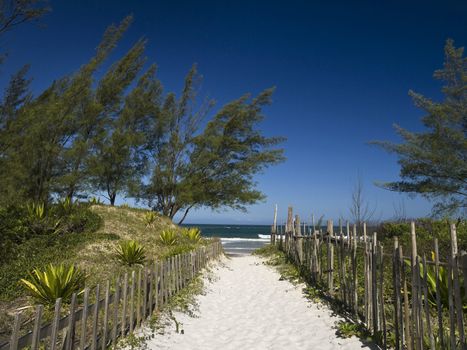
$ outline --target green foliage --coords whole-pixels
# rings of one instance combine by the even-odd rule
[[[120,242],[116,250],[116,256],[119,261],[123,264],[128,266],[139,265],[143,265],[146,258],[145,251],[144,247],[137,242],[133,240],[126,241]]]
[[[337,335],[343,338],[349,338],[353,336],[356,336],[362,338],[368,336],[368,332],[365,329],[363,325],[345,321],[339,321],[336,323]]]
[[[26,205],[27,211],[27,216],[26,220],[28,229],[33,234],[46,234],[56,232],[58,232],[59,226],[61,222],[60,218],[57,218],[52,215],[47,215],[50,213],[46,213],[44,203],[30,203]]]
[[[264,199],[264,194],[257,190],[253,176],[284,159],[282,149],[275,148],[283,139],[264,136],[258,127],[264,117],[263,110],[271,101],[273,89],[266,90],[254,98],[246,95],[226,105],[201,129],[204,120],[213,105],[213,100],[198,105],[196,100],[199,78],[195,65],[188,73],[180,99],[173,93],[163,94],[162,85],[156,76],[156,66],[152,64],[146,72],[142,72],[146,59],[144,55],[146,40],[138,40],[130,50],[97,79],[96,74],[133,20],[128,16],[117,26],[109,26],[94,56],[75,73],[57,80],[36,97],[30,93],[26,67],[13,76],[7,88],[4,100],[0,102],[0,168],[6,169],[0,176],[0,199],[6,203],[27,201],[45,204],[46,211],[53,198],[69,198],[69,203],[63,203],[65,212],[73,210],[66,207],[75,198],[85,198],[90,191],[103,192],[113,206],[119,193],[145,201],[151,207],[172,219],[178,212],[183,211],[182,222],[192,208],[205,207],[216,209],[224,207],[245,210],[246,206]]]
[[[463,55],[463,48],[455,48],[452,40],[447,40],[445,47],[445,58],[444,67],[433,74],[435,78],[444,81],[445,85],[441,88],[445,98],[442,102],[435,102],[413,91],[409,92],[416,106],[422,109],[427,114],[421,119],[424,125],[429,131],[416,133],[404,129],[396,125],[396,129],[405,142],[398,144],[387,142],[374,142],[388,151],[397,154],[399,158],[401,181],[385,183],[381,186],[393,191],[418,193],[426,197],[440,200],[434,208],[434,213],[438,215],[452,215],[456,213],[464,214],[467,207],[466,197],[467,193],[467,163],[465,157],[467,153],[467,140],[465,136],[467,131],[467,123],[466,119],[467,111],[467,59]]]
[[[447,309],[449,308],[449,294],[448,283],[449,277],[447,268],[443,266],[439,266],[439,294],[441,306],[442,308]],[[437,303],[436,273],[436,267],[432,265],[427,265],[427,275],[426,280],[428,292],[428,301],[431,305],[436,307]],[[461,292],[460,295],[464,297],[462,303],[463,305],[463,309],[467,311],[467,297],[465,296],[462,279],[460,285]],[[419,265],[420,276],[421,280],[425,282],[425,273],[422,262]],[[409,267],[411,266],[410,260],[405,260],[405,264]],[[435,254],[436,253],[432,252],[432,261],[436,260],[435,259]],[[419,258],[421,262],[421,258],[419,257]]]
[[[91,150],[91,146],[95,144],[95,138],[102,133],[104,125],[101,112],[111,109],[108,100],[104,103],[97,99],[93,91],[94,86],[93,75],[112,50],[132,19],[127,17],[118,27],[112,26],[108,28],[101,43],[97,48],[95,56],[74,74],[55,81],[44,91],[35,98],[28,92],[28,81],[25,77],[26,72],[22,71],[20,75],[13,77],[7,89],[8,93],[1,106],[0,110],[9,111],[0,115],[0,166],[3,170],[0,179],[0,195],[6,202],[14,200],[14,196],[37,203],[49,203],[54,194],[71,198],[86,187],[84,181],[89,173],[86,168]]]
[[[74,205],[67,215],[65,214],[60,204],[54,205],[50,205],[46,212],[43,205],[28,204],[27,206],[11,205],[0,208],[0,231],[2,234],[0,237],[0,247],[4,253],[0,257],[0,262],[6,262],[10,257],[17,250],[17,246],[34,237],[40,235],[50,237],[54,237],[68,233],[80,233],[86,231],[93,231],[98,229],[101,223],[100,217],[94,213],[85,205]]]
[[[9,31],[13,28],[23,23],[34,21],[46,14],[50,9],[47,5],[46,1],[30,0],[14,0],[10,1],[2,1],[0,4],[0,34],[3,34]]]
[[[102,205],[102,203],[101,199],[94,196],[94,198],[93,196],[89,202],[92,205]]]
[[[159,241],[164,245],[168,246],[172,246],[176,244],[178,240],[176,231],[174,230],[164,230],[160,233],[159,237]]]
[[[61,298],[66,302],[70,300],[73,293],[80,292],[86,279],[85,274],[73,265],[66,266],[65,264],[56,265],[51,264],[46,267],[44,271],[36,267],[29,275],[29,279],[21,279],[20,281],[30,296],[36,299],[40,302],[50,306],[54,304],[57,298]]]
[[[74,205],[71,199],[71,198],[68,197],[64,199],[59,201],[58,204],[58,208],[61,214],[64,215],[69,215],[73,211],[73,207]]]
[[[157,218],[157,214],[155,212],[151,211],[144,213],[144,221],[146,225],[146,227],[153,227],[155,222],[156,222]]]
[[[439,252],[441,257],[447,257],[450,251],[450,221],[446,220],[437,220],[426,218],[415,220],[417,243],[417,247],[420,254],[430,256],[433,246],[434,239],[437,238],[439,243]],[[407,248],[411,246],[410,223],[406,222],[384,222],[373,230],[378,233],[378,239],[382,242],[384,246],[391,246],[393,243],[393,238],[398,237],[399,242],[402,246]],[[467,250],[467,223],[464,219],[456,222],[458,245],[460,251]]]
[[[267,244],[262,247],[257,249],[254,251],[253,252],[254,255],[257,255],[265,257],[269,257],[273,255],[278,253],[279,251],[276,245]]]
[[[192,242],[196,243],[200,241],[201,237],[201,232],[199,228],[194,227],[192,228],[186,228],[182,230],[182,235],[187,239]]]
[[[400,237],[404,235],[405,234],[410,234],[410,224],[408,223],[394,222],[385,222],[380,225],[378,233],[386,238]]]
[[[43,203],[31,203],[27,205],[28,215],[31,220],[37,220],[39,221],[44,219],[45,217],[45,208]]]
[[[117,194],[123,192],[129,193],[133,191],[145,173],[146,156],[144,151],[146,139],[145,131],[150,128],[151,106],[147,107],[149,102],[157,99],[159,82],[155,77],[155,67],[153,66],[141,77],[136,86],[125,98],[123,94],[125,90],[134,80],[142,68],[145,61],[144,55],[145,41],[140,40],[133,47],[122,59],[112,66],[108,73],[102,80],[97,96],[102,99],[109,98],[112,103],[112,109],[103,115],[103,119],[106,126],[105,131],[100,133],[94,141],[95,147],[95,153],[90,157],[89,169],[93,186],[98,190],[106,192],[111,205],[114,205]]]
[[[265,91],[255,98],[246,95],[224,106],[207,124],[204,130],[200,130],[201,122],[213,105],[213,101],[208,101],[198,109],[196,102],[198,74],[194,65],[186,77],[182,94],[178,100],[173,92],[168,94],[154,107],[160,111],[161,117],[158,121],[153,132],[148,136],[150,145],[149,160],[151,172],[151,180],[141,188],[140,195],[153,208],[172,218],[181,210],[183,213],[180,224],[193,207],[209,207],[215,209],[226,207],[242,210],[248,205],[263,199],[264,195],[257,189],[252,177],[266,168],[283,160],[282,150],[274,148],[282,139],[264,137],[257,127],[263,118],[262,109],[271,102],[272,89]]]

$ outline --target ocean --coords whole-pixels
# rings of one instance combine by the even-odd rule
[[[204,224],[184,224],[181,226],[190,227],[198,227],[201,231],[203,237],[216,237],[220,238],[225,252],[231,254],[248,254],[258,248],[262,247],[270,241],[270,226],[266,225],[226,225]]]

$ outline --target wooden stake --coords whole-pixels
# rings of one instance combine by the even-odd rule
[[[75,319],[76,301],[77,297],[76,293],[73,293],[72,296],[70,306],[70,311],[68,321],[68,331],[66,338],[65,349],[67,350],[71,350],[73,347],[74,342],[75,338]]]
[[[84,294],[83,307],[81,323],[82,324],[81,329],[80,349],[84,349],[86,345],[87,324],[88,311],[89,303],[89,288],[86,287],[84,290]]]
[[[37,350],[39,349],[40,339],[40,335],[41,321],[43,310],[43,305],[38,305],[36,308],[36,313],[33,331],[32,337],[32,341],[31,350]]]
[[[21,322],[21,317],[19,312],[15,314],[15,315],[10,342],[10,350],[17,350],[18,348],[18,341],[20,328]],[[54,321],[55,323],[55,319],[54,317]],[[52,331],[53,332],[54,328]]]
[[[50,348],[51,350],[55,350],[57,346],[57,339],[60,316],[62,298],[58,298],[56,301],[55,305],[54,316],[52,326],[50,344]],[[15,346],[14,350],[18,347]],[[15,324],[16,322],[16,317],[15,319]]]
[[[97,338],[98,332],[98,328],[99,308],[100,288],[100,284],[96,284],[96,299],[94,304],[93,313],[92,337],[91,350],[96,350],[98,345],[97,343],[98,339]]]
[[[107,341],[109,321],[110,311],[109,313],[110,297],[110,281],[108,280],[107,279],[105,293],[104,316],[103,325],[101,349],[106,350],[107,348]]]

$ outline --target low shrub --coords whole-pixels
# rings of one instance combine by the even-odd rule
[[[58,229],[60,233],[81,233],[85,231],[93,231],[97,230],[100,226],[102,221],[101,217],[97,214],[90,210],[88,206],[84,204],[78,204],[80,205],[75,205],[69,214],[60,217],[60,223]]]
[[[201,232],[199,228],[194,227],[192,228],[186,228],[182,230],[182,234],[185,238],[194,243],[196,243],[200,241],[201,239]]]
[[[177,235],[176,231],[172,230],[165,230],[161,232],[159,236],[159,240],[163,245],[170,246],[177,244],[178,238],[177,240]]]
[[[137,242],[133,240],[125,241],[119,243],[118,247],[116,249],[116,255],[118,260],[123,264],[128,266],[139,265],[143,265],[146,258],[144,247]]]
[[[68,302],[71,298],[72,294],[76,292],[80,292],[84,284],[86,277],[84,273],[78,268],[73,265],[68,266],[63,264],[57,265],[50,264],[43,271],[37,267],[30,273],[28,279],[21,279],[20,281],[27,291],[27,293],[38,301],[47,305],[53,305],[57,298],[62,298],[63,302]]]
[[[451,250],[450,227],[451,221],[447,220],[434,220],[429,218],[415,219],[417,244],[417,248],[420,255],[426,254],[428,257],[434,248],[433,242],[436,237],[438,240],[440,257],[447,257]],[[385,222],[376,227],[371,229],[378,233],[378,238],[384,246],[392,246],[394,237],[398,237],[399,243],[407,250],[411,245],[411,234],[410,222]],[[467,250],[467,224],[466,220],[456,221],[458,247],[459,251]]]
[[[156,223],[157,215],[155,212],[151,211],[145,213],[143,218],[145,223],[146,227],[154,227],[155,221]]]

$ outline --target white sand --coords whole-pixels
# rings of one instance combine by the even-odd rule
[[[184,314],[176,313],[176,318],[181,324],[184,334],[176,333],[174,327],[168,327],[163,335],[157,334],[147,344],[149,349],[222,349],[335,349],[369,349],[355,337],[344,339],[337,337],[334,325],[339,318],[331,315],[331,311],[325,306],[309,302],[302,294],[303,285],[294,286],[289,281],[280,281],[278,273],[271,267],[264,265],[259,257],[243,256],[224,260],[212,269],[217,277],[212,283],[207,282],[207,293],[198,297],[199,305],[199,317],[194,318]]]

